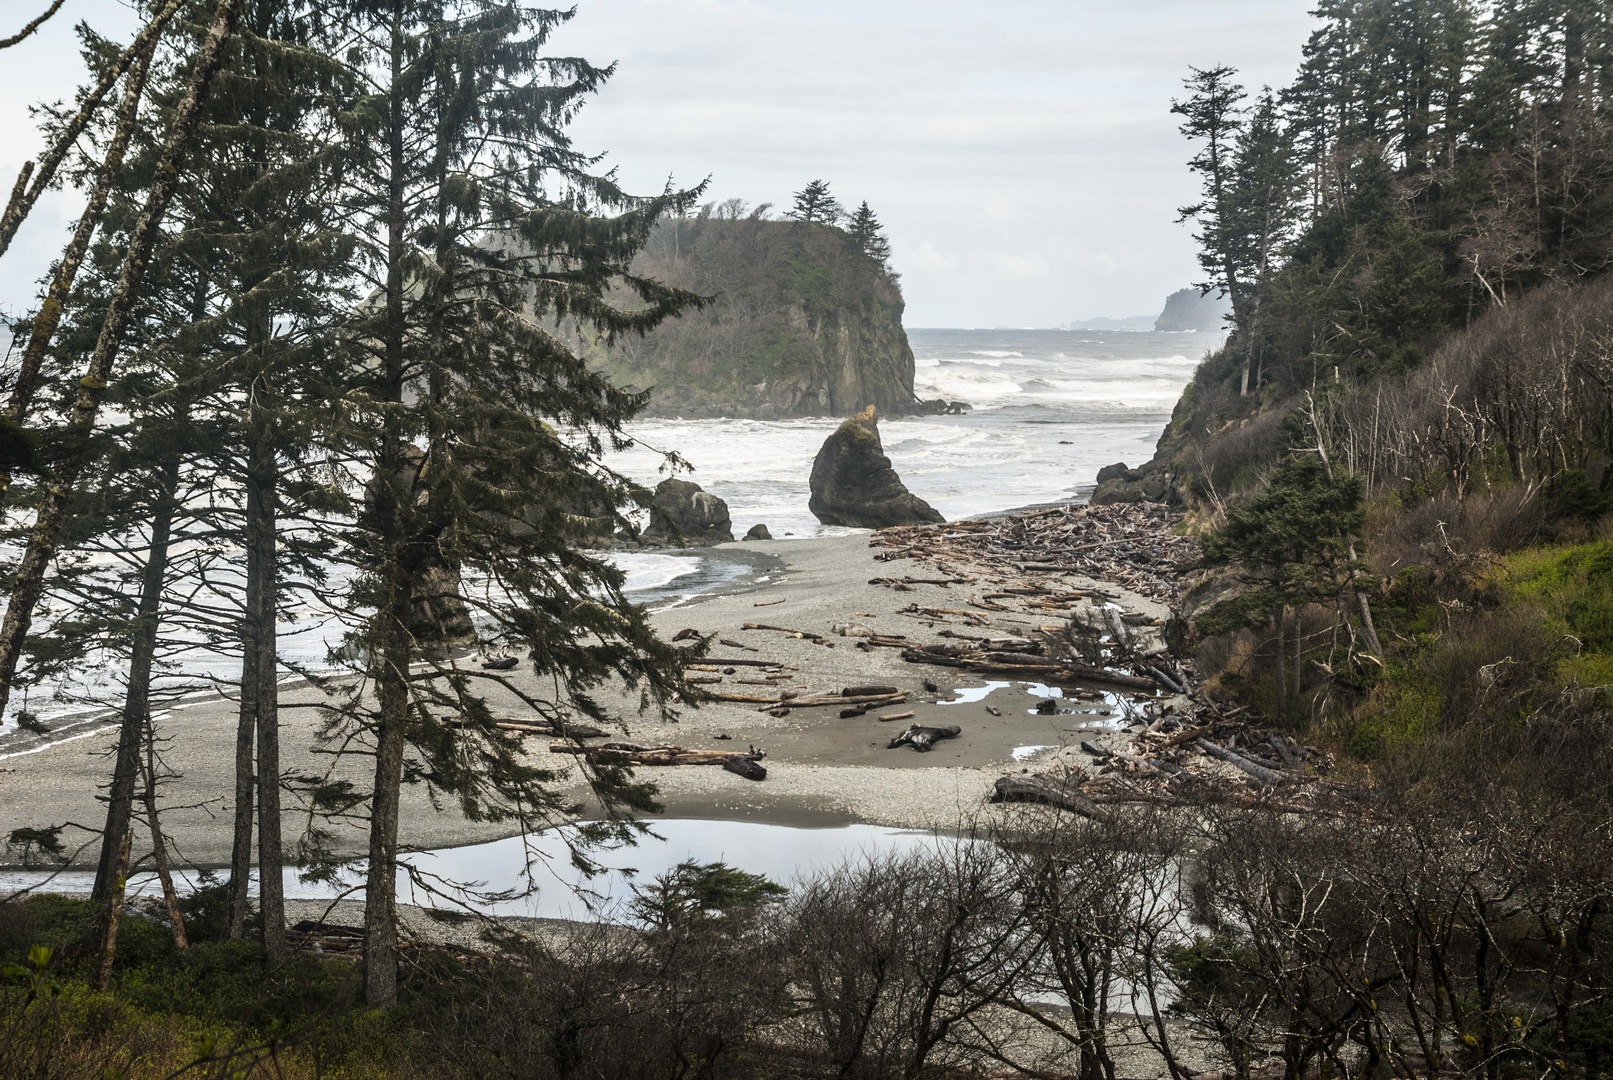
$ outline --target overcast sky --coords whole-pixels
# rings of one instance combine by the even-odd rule
[[[1157,313],[1165,295],[1195,279],[1194,247],[1187,226],[1174,224],[1175,208],[1193,199],[1196,185],[1183,164],[1191,152],[1168,109],[1189,66],[1234,65],[1250,87],[1289,82],[1310,24],[1307,0],[996,0],[577,0],[578,15],[554,40],[554,51],[620,63],[616,75],[571,129],[580,148],[605,152],[631,190],[656,191],[667,178],[686,185],[710,177],[710,196],[788,205],[791,192],[820,177],[849,208],[866,199],[887,228],[906,297],[908,326],[1055,326],[1080,318]],[[35,143],[27,104],[69,96],[82,73],[69,25],[80,18],[115,30],[132,22],[122,0],[70,0],[46,33],[0,55],[0,186],[6,190]],[[0,263],[0,311],[28,307],[33,278],[62,241],[73,201],[67,198],[38,217]],[[0,0],[0,36],[8,36],[44,0]]]

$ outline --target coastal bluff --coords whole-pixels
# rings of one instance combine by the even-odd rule
[[[707,306],[668,320],[643,337],[622,339],[598,359],[617,384],[650,391],[646,415],[699,418],[724,416],[765,420],[815,416],[849,416],[872,404],[885,416],[927,410],[913,395],[914,357],[901,321],[904,303],[896,276],[880,262],[862,253],[845,231],[818,223],[706,216],[667,221],[658,226],[633,263],[633,272],[713,298]]]

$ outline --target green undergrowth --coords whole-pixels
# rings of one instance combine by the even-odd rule
[[[363,1008],[358,966],[348,961],[299,954],[266,974],[258,946],[248,941],[198,940],[180,954],[166,925],[132,914],[121,922],[117,962],[106,990],[92,989],[87,939],[93,920],[88,900],[42,895],[0,906],[0,1076],[152,1078],[167,1076],[325,1078],[336,1080],[445,1075],[411,1063],[419,1039],[410,1018],[428,1008],[383,1013]]]
[[[1545,630],[1556,638],[1562,653],[1553,673],[1562,684],[1596,692],[1603,704],[1613,704],[1613,539],[1568,546],[1525,550],[1507,556],[1497,577],[1498,586],[1509,594],[1514,604],[1536,605],[1543,614]]]
[[[1385,583],[1378,609],[1388,655],[1375,683],[1342,724],[1348,751],[1373,761],[1414,753],[1431,738],[1469,729],[1521,738],[1529,722],[1545,714],[1561,719],[1566,711],[1604,710],[1613,704],[1613,541],[1600,540],[1574,545],[1524,548],[1486,562],[1482,570],[1469,576],[1436,574],[1422,564],[1404,568]]]

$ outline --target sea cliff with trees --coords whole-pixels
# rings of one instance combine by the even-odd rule
[[[641,337],[623,338],[604,351],[603,367],[618,384],[647,390],[647,414],[685,417],[730,416],[767,420],[806,416],[847,416],[873,404],[884,415],[902,415],[923,409],[913,393],[914,358],[901,322],[904,304],[898,278],[889,265],[889,243],[867,202],[848,214],[831,195],[826,181],[814,180],[801,190],[782,217],[773,217],[768,206],[751,207],[737,199],[701,206],[697,212],[661,222],[633,262],[634,272],[709,298],[708,304],[670,318]]]

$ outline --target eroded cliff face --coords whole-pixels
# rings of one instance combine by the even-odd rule
[[[603,361],[619,384],[651,390],[648,412],[653,415],[734,416],[762,419],[854,415],[871,404],[886,416],[915,412],[913,355],[900,321],[904,302],[894,274],[856,250],[846,235],[835,228],[791,222],[705,219],[670,222],[660,227],[634,264],[635,271],[715,298],[708,307],[667,322],[643,339],[618,343]]]

